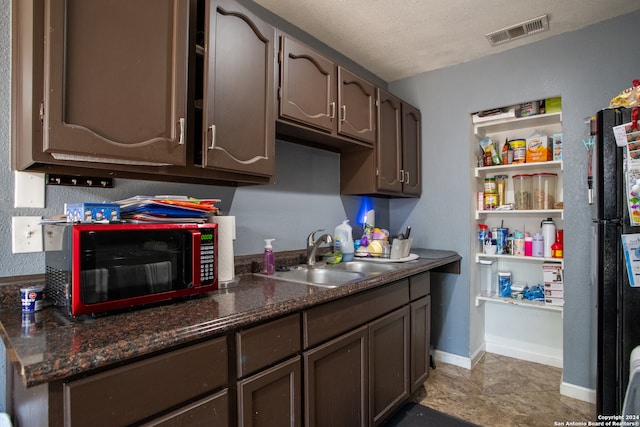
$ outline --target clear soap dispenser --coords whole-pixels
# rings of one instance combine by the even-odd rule
[[[263,273],[269,275],[274,274],[275,270],[275,256],[273,252],[272,243],[275,239],[265,239],[265,244],[263,258]]]

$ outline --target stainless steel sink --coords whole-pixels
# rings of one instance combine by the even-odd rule
[[[362,273],[328,268],[325,266],[310,267],[304,266],[291,267],[291,271],[278,271],[269,277],[292,282],[296,282],[311,285],[334,288],[354,281],[365,279],[366,275]],[[265,276],[263,274],[258,275]]]
[[[293,267],[288,271],[278,271],[270,276],[259,274],[261,276],[276,278],[281,280],[300,283],[317,286],[333,288],[364,279],[371,276],[395,270],[396,266],[388,264],[377,264],[369,262],[357,261],[349,262],[332,265],[322,265],[310,266],[302,265]]]
[[[352,261],[350,262],[341,263],[327,266],[328,269],[332,269],[362,273],[366,275],[370,275],[384,273],[394,271],[399,267],[395,264],[391,263],[379,263],[364,261]]]

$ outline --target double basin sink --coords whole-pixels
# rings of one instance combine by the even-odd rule
[[[398,265],[390,263],[378,263],[366,261],[351,261],[332,265],[326,264],[320,264],[313,266],[302,265],[290,267],[288,271],[276,271],[274,275],[268,276],[261,274],[258,275],[275,278],[286,281],[324,287],[333,288],[364,279],[380,274],[390,272],[399,268]]]

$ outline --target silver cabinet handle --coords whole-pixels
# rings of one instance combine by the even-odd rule
[[[400,181],[402,184],[405,180],[405,171],[401,169],[400,172]]]
[[[210,125],[208,128],[211,133],[211,143],[208,149],[211,150],[215,148],[216,130],[216,126],[214,125]]]
[[[185,120],[184,118],[180,118],[178,124],[180,128],[179,140],[178,144],[181,145],[185,144],[184,143],[185,124]]]
[[[329,118],[333,120],[335,117],[335,110],[336,104],[335,102],[331,102],[329,105],[329,112],[330,110]]]
[[[339,119],[343,122],[346,121],[346,105],[342,105],[341,108],[341,119]]]
[[[406,178],[406,182],[404,182],[408,185],[410,181],[410,174],[407,170],[405,173]]]

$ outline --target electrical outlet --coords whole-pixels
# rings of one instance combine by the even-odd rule
[[[14,208],[45,208],[45,174],[41,173],[15,171],[14,177],[15,181],[14,196]]]
[[[43,237],[42,226],[40,223],[42,217],[36,216],[20,216],[12,218],[12,253],[22,253],[43,252]]]

